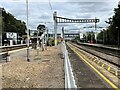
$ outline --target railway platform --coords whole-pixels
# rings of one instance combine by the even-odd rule
[[[76,42],[84,45],[86,45],[98,47],[102,47],[103,48],[116,50],[120,50],[120,45],[119,47],[116,45],[117,46],[113,45],[106,45],[94,43],[86,43]]]
[[[88,89],[97,89],[114,90],[114,89],[118,90],[119,86],[119,71],[112,65],[106,62],[105,61],[94,56],[94,54],[87,52],[81,47],[81,48],[76,43],[76,45],[70,42],[62,42],[62,43],[55,47],[54,46],[50,47],[48,45],[47,50],[42,51],[40,48],[35,50],[35,49],[30,48],[30,62],[27,62],[27,52],[26,48],[22,48],[14,50],[8,51],[10,55],[11,60],[10,61],[6,63],[0,63],[1,64],[2,64],[2,69],[1,73],[2,77],[2,86],[3,90],[9,90],[9,88],[18,88],[24,88],[25,90],[29,90],[29,88],[49,88],[62,89],[66,88],[71,90],[72,88],[75,89],[83,88]],[[100,53],[96,52],[95,53],[100,55]]]
[[[100,63],[100,59],[99,62],[94,62],[97,60],[93,59],[93,61],[87,56],[89,56],[91,55],[87,53],[83,50],[75,46],[69,42],[67,44],[67,48],[69,52],[70,62],[71,62],[74,73],[76,83],[79,89],[80,88],[102,88],[106,90],[108,89],[115,90],[112,88],[118,88],[120,87],[119,84],[119,78],[108,71],[110,71],[110,68],[106,70],[107,69],[103,68],[104,67],[102,64],[102,67],[99,65],[98,64]],[[104,62],[102,61],[101,61],[102,63]]]
[[[27,62],[26,57],[26,48],[14,51],[10,51],[11,61],[7,63],[2,63],[2,86],[3,90],[9,90],[10,87],[11,88],[27,88],[25,89],[29,90],[29,88],[64,88],[64,70],[63,59],[61,59],[61,45],[56,46],[58,47],[51,46],[53,47],[47,47],[47,50],[41,51],[43,50],[39,50],[39,55],[37,54],[37,50],[31,49],[30,50],[30,62]],[[8,89],[4,89],[7,88],[9,88]]]

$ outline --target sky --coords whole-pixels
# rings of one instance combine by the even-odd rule
[[[96,26],[101,27],[105,28],[109,25],[104,22],[109,20],[108,19],[108,18],[113,16],[114,14],[114,7],[115,9],[118,5],[119,0],[103,0],[105,1],[99,0],[28,0],[29,3],[28,4],[29,11],[28,12],[29,17],[28,24],[28,28],[32,30],[36,30],[37,26],[40,24],[45,24],[46,21],[46,26],[48,27],[49,31],[50,32],[54,32],[53,27],[54,29],[53,22],[53,12],[56,11],[57,11],[57,16],[59,16],[74,19],[94,19],[95,17],[101,20],[100,21],[100,22],[96,24],[98,25]],[[24,0],[0,0],[0,7],[5,8],[6,11],[11,13],[12,14],[18,19],[26,22],[26,1]],[[61,32],[61,28],[64,27],[67,33],[68,32],[76,32],[80,31],[83,32],[90,31],[94,31],[94,28],[90,29],[90,28],[83,29],[83,27],[95,26],[94,25],[94,23],[84,24],[86,23],[76,23],[72,24],[70,23],[68,24],[58,24],[58,32]],[[97,31],[100,31],[102,29],[98,28],[97,29]]]

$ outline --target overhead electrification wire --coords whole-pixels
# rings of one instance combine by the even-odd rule
[[[52,6],[50,0],[49,1],[49,5],[52,13],[53,15],[53,11]]]
[[[49,4],[52,15],[52,17],[54,12],[51,4],[51,2],[52,1],[48,0],[49,2]],[[54,25],[53,21],[52,24]]]

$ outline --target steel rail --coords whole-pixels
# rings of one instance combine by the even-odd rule
[[[113,56],[120,58],[120,54],[119,56],[120,50],[116,48],[112,48],[103,46],[99,46],[86,44],[77,42],[78,45],[82,45],[88,47],[88,48],[92,48],[99,52],[105,53],[105,54]]]
[[[104,58],[95,53],[91,52],[88,50],[87,50],[75,45],[73,43],[71,44],[81,49],[81,50],[85,50],[84,51],[93,55],[105,61],[109,62],[109,63],[114,65],[118,67],[120,67],[120,65],[111,61]]]
[[[107,61],[106,62],[104,58],[104,60],[88,52],[87,52],[84,50],[80,48],[73,44],[69,43],[71,47],[72,45],[73,49],[74,47],[76,51],[78,51],[84,55],[84,59],[85,57],[87,61],[88,60],[89,62],[89,60],[94,62],[100,66],[105,69],[119,78],[120,78],[120,68],[114,65]],[[68,43],[67,45],[69,46]],[[92,55],[89,55],[90,54]]]

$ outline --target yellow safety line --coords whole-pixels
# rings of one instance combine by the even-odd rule
[[[118,71],[116,71],[115,73],[116,77],[118,75]]]
[[[109,83],[109,85],[113,87],[114,88],[116,89],[114,90],[120,90],[120,89],[109,80],[101,73],[92,65],[86,60],[76,51],[74,51],[76,50],[70,47],[81,59],[85,62],[96,72],[108,83]]]
[[[97,59],[92,60],[95,62],[96,60]]]
[[[109,66],[107,70],[110,71],[111,68]]]
[[[102,67],[104,67],[104,63],[103,62]]]

